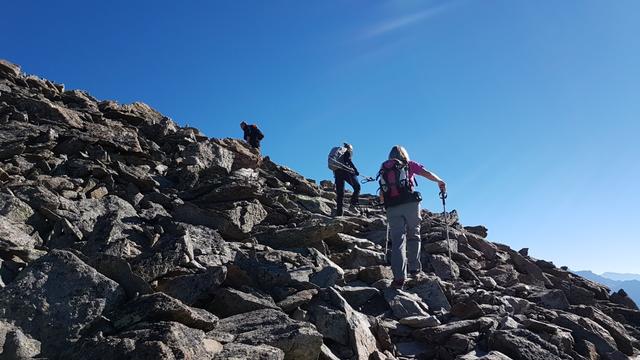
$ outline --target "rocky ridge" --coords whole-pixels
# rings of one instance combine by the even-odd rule
[[[409,281],[403,291],[390,287],[391,275],[383,251],[386,228],[383,214],[373,206],[361,217],[332,218],[334,196],[329,182],[319,184],[273,162],[237,140],[209,138],[193,128],[183,127],[144,104],[120,105],[111,101],[99,101],[82,91],[64,89],[63,85],[21,73],[19,66],[0,60],[0,359],[268,359],[625,359],[638,357],[640,346],[640,312],[631,299],[547,262],[488,240],[486,227],[462,227],[455,212],[448,214],[454,262],[450,267],[446,253],[444,216],[423,210],[423,262],[426,272]]]

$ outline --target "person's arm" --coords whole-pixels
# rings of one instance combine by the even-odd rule
[[[354,175],[358,176],[359,174],[359,173],[355,165],[352,161],[351,154],[348,152],[346,152],[344,160],[345,160],[345,164],[352,168],[354,172]]]
[[[258,127],[256,126],[255,128],[256,132],[256,136],[258,140],[262,140],[264,137],[264,135]]]
[[[446,192],[446,183],[439,177],[434,173],[428,170],[421,166],[420,166],[416,174],[424,177],[434,182],[438,183],[439,188],[442,192]]]

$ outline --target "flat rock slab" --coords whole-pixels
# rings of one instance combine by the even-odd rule
[[[83,360],[87,359],[98,360],[127,359],[141,359],[145,360],[160,359],[202,359],[207,360],[213,358],[219,350],[215,347],[208,346],[208,342],[203,331],[191,328],[177,322],[158,322],[154,323],[141,323],[121,333],[111,336],[86,339],[76,344],[60,358],[72,360]]]
[[[236,336],[235,342],[245,343],[251,345],[259,345],[266,344],[284,350],[286,360],[298,360],[317,359],[323,342],[321,334],[311,324],[291,319],[283,312],[272,309],[264,309],[236,315],[220,320],[217,330],[227,332]]]
[[[495,319],[487,317],[483,317],[475,320],[464,320],[448,323],[434,327],[421,329],[414,332],[414,337],[424,339],[429,342],[436,343],[444,343],[453,333],[464,334],[491,329],[495,329],[497,326],[497,322]]]
[[[250,345],[238,343],[230,343],[224,345],[223,350],[214,357],[213,360],[244,360],[248,359],[255,360],[283,360],[285,356],[284,352],[280,349],[267,345]]]
[[[211,299],[226,277],[226,267],[211,267],[202,272],[194,274],[184,275],[163,279],[159,281],[156,289],[165,293],[189,305],[200,303]]]
[[[221,288],[216,291],[214,299],[206,306],[207,310],[221,317],[225,317],[262,309],[278,309],[278,307],[270,296],[259,296],[255,294],[238,290],[233,288]]]
[[[205,310],[191,307],[163,293],[153,293],[155,294],[144,295],[137,298],[120,307],[118,310],[108,316],[111,320],[113,325],[116,329],[125,329],[141,322],[149,322],[168,321],[177,322],[189,327],[206,331],[213,330],[217,324],[218,318]]]

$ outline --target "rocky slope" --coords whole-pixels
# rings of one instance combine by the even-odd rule
[[[83,91],[65,91],[62,85],[21,73],[17,66],[1,61],[0,70],[0,358],[97,359],[387,359],[624,359],[636,356],[640,347],[640,312],[630,299],[542,260],[486,240],[486,228],[463,228],[454,212],[450,214],[454,265],[447,265],[444,217],[424,211],[422,256],[426,272],[409,281],[404,291],[390,288],[391,273],[382,251],[386,229],[383,214],[375,207],[360,217],[330,218],[334,196],[326,182],[323,187],[263,157],[237,140],[208,138],[195,129],[182,127],[143,104],[122,105],[95,99]]]

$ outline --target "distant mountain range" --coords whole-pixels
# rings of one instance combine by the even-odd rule
[[[640,274],[626,274],[607,272],[600,275],[596,274],[591,271],[586,270],[584,271],[572,271],[576,274],[585,278],[608,286],[612,291],[616,291],[623,288],[627,294],[638,304],[640,304]]]

